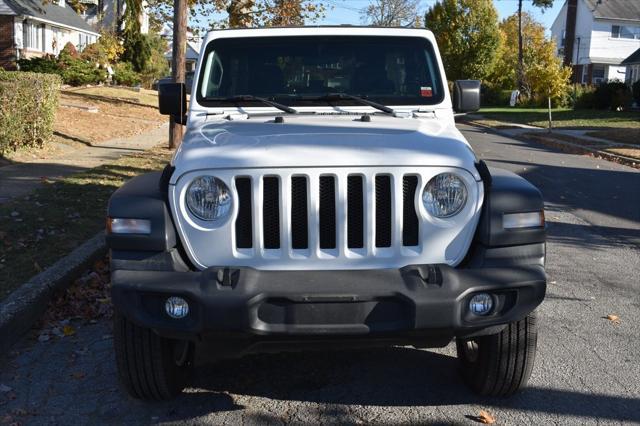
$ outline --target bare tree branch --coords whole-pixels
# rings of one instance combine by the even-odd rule
[[[390,27],[397,26],[419,26],[419,0],[375,0],[360,12],[362,20],[370,25]]]

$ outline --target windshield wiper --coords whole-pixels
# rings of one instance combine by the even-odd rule
[[[209,98],[208,100],[232,102],[253,101],[257,101],[273,107],[290,114],[296,114],[299,112],[294,109],[287,106],[271,100],[265,98],[259,97],[252,95],[236,95],[229,97],[219,97]]]
[[[320,100],[324,100],[328,101],[335,100],[343,100],[347,99],[356,101],[364,105],[370,106],[383,112],[390,114],[394,114],[395,112],[393,109],[384,105],[367,99],[359,96],[343,93],[330,93],[313,99]]]

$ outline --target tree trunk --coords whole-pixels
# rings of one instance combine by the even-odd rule
[[[185,83],[186,59],[186,51],[187,11],[187,0],[174,0],[173,34],[172,51],[172,76],[174,81],[178,83]],[[175,122],[172,116],[170,120],[170,131],[169,148],[174,149],[178,147],[182,141],[183,131],[183,126]]]
[[[522,94],[524,81],[523,74],[524,70],[523,61],[523,44],[522,21],[522,8],[523,0],[519,0],[518,9],[518,68],[517,72],[518,84],[518,89]]]

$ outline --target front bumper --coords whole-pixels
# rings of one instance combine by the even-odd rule
[[[355,337],[364,340],[387,336],[438,336],[439,345],[447,344],[455,336],[470,336],[525,317],[542,302],[546,289],[546,278],[543,266],[535,265],[457,269],[445,265],[425,266],[415,265],[397,269],[338,271],[261,271],[249,268],[210,268],[201,272],[115,270],[112,274],[112,291],[114,304],[125,316],[138,325],[154,329],[158,334],[168,337],[198,339],[214,334],[269,339],[325,339]],[[468,300],[475,292],[488,292],[494,295],[495,307],[492,313],[483,317],[473,316],[468,309]],[[169,296],[180,296],[188,301],[190,308],[188,316],[182,319],[172,319],[165,313],[164,304]]]

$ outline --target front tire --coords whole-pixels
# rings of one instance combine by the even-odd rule
[[[472,390],[480,395],[506,397],[512,395],[525,386],[531,374],[534,362],[537,345],[537,330],[535,313],[532,313],[524,319],[509,323],[500,333],[469,339],[457,339],[456,343],[461,375],[466,383]]]
[[[134,398],[146,400],[166,400],[174,398],[183,390],[187,383],[193,366],[193,346],[190,342],[168,339],[159,336],[150,329],[139,327],[127,319],[120,313],[114,312],[114,348],[119,379],[129,394]]]

